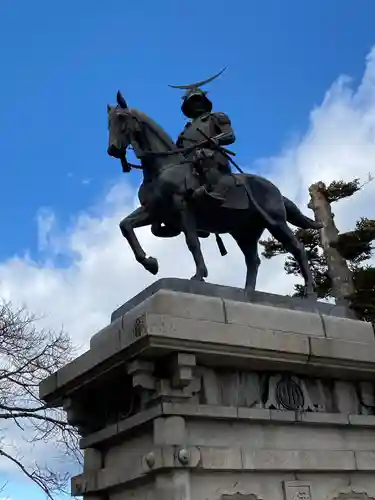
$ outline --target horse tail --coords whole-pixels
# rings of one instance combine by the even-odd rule
[[[303,214],[295,204],[290,200],[283,195],[283,199],[287,217],[287,221],[293,225],[299,228],[304,229],[315,229],[317,230],[322,228],[322,224],[316,222]]]

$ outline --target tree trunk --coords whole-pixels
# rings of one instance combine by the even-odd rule
[[[323,224],[321,231],[321,241],[328,268],[328,272],[332,280],[332,293],[338,305],[349,306],[349,301],[345,298],[355,292],[352,274],[349,269],[346,261],[331,244],[338,241],[339,232],[334,222],[331,207],[325,195],[326,186],[323,182],[319,182],[310,186],[309,190],[310,194],[310,201],[308,206],[314,211],[315,220]]]

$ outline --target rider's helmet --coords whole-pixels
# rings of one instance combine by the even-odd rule
[[[183,102],[181,108],[184,115],[189,118],[193,118],[194,116],[192,110],[197,104],[202,111],[208,113],[212,111],[213,106],[211,101],[207,98],[207,93],[199,88],[194,88],[196,89],[191,89],[187,91],[183,97]]]
[[[182,111],[186,117],[191,118],[193,117],[192,112],[192,108],[198,103],[203,112],[210,112],[212,109],[212,103],[207,96],[207,92],[201,89],[202,86],[212,81],[222,74],[225,70],[225,68],[215,75],[203,81],[194,84],[177,86],[175,85],[170,85],[170,87],[180,89],[186,90],[186,92],[182,99],[183,101],[181,108]]]

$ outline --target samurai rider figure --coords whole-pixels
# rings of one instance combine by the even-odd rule
[[[176,143],[179,148],[185,148],[197,144],[203,144],[187,155],[187,159],[191,160],[201,181],[201,186],[193,191],[192,198],[197,199],[207,196],[221,204],[225,201],[228,189],[236,184],[232,175],[228,158],[222,153],[218,147],[232,144],[235,140],[235,135],[229,118],[225,113],[212,111],[212,103],[207,97],[207,92],[203,91],[200,87],[210,82],[219,76],[224,70],[206,80],[188,86],[170,86],[172,87],[186,90],[181,109],[184,115],[191,120],[187,124],[178,138]]]

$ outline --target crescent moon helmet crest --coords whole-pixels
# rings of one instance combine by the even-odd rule
[[[207,79],[203,80],[199,82],[187,85],[169,85],[170,88],[172,88],[184,90],[194,90],[207,84],[219,77],[226,69],[227,68],[223,68],[221,71]]]
[[[178,89],[186,91],[182,98],[183,102],[181,109],[185,116],[192,118],[191,112],[190,105],[193,99],[197,98],[202,99],[207,112],[212,112],[212,105],[211,101],[207,97],[207,92],[199,88],[211,82],[220,76],[227,68],[223,68],[221,71],[207,79],[194,83],[187,85],[169,85],[169,87]]]

